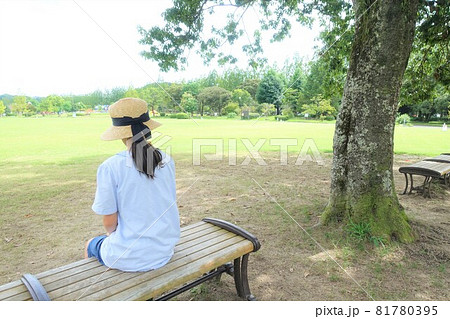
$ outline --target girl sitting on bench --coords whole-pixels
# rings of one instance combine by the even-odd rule
[[[161,267],[169,261],[173,254],[174,248],[180,237],[179,215],[176,202],[175,173],[174,161],[171,157],[153,146],[146,139],[151,137],[151,131],[162,124],[149,118],[147,103],[143,100],[135,98],[124,98],[111,105],[108,110],[114,124],[100,136],[104,140],[122,140],[128,149],[109,158],[100,165],[97,172],[97,188],[92,208],[95,213],[103,216],[103,224],[106,230],[106,234],[92,238],[85,245],[85,258],[96,257],[100,262],[108,267],[126,271],[146,271]]]

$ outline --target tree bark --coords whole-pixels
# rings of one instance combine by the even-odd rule
[[[338,221],[360,223],[370,223],[371,235],[382,237],[387,240],[394,239],[404,242],[412,241],[413,237],[406,215],[397,198],[393,180],[393,138],[400,88],[411,50],[418,7],[418,0],[354,0],[354,9],[356,13],[355,38],[353,42],[349,68],[344,89],[341,109],[338,116],[334,138],[332,176],[330,198],[328,206],[322,217],[322,222]]]

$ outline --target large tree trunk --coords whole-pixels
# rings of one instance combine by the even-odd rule
[[[330,221],[339,221],[359,223],[363,222],[371,225],[372,236],[381,236],[388,240],[392,238],[405,242],[413,241],[413,237],[406,215],[398,201],[393,180],[393,137],[400,87],[412,45],[418,4],[418,0],[354,0],[354,7],[356,14],[355,38],[353,43],[350,64],[345,85],[341,109],[336,123],[330,202],[321,219],[326,223]]]

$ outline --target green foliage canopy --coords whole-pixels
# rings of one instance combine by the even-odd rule
[[[236,88],[244,90],[248,92],[254,100],[256,100],[256,94],[259,84],[261,80],[259,79],[247,79]]]
[[[21,114],[25,111],[27,106],[26,97],[24,96],[16,96],[13,98],[13,102],[10,107],[10,108],[12,112]]]
[[[280,108],[282,103],[283,83],[281,78],[279,74],[278,74],[273,70],[269,70],[260,83],[257,90],[256,95],[257,101],[260,103],[267,103],[275,105],[277,109],[277,115],[280,114]]]
[[[209,106],[212,110],[220,115],[224,106],[226,106],[231,99],[232,95],[228,90],[218,87],[214,86],[212,87],[208,87],[204,89],[199,93],[198,97],[198,101],[204,106]]]
[[[336,116],[337,112],[335,108],[331,106],[330,100],[325,99],[320,95],[318,95],[318,96],[312,99],[312,103],[306,105],[306,104],[302,106],[302,112],[303,114],[307,114],[312,117],[319,118],[329,116]]]
[[[48,112],[52,113],[61,111],[63,106],[66,102],[61,96],[53,95],[49,95],[41,101],[40,106],[40,111],[43,112]]]
[[[190,113],[192,116],[194,112],[198,110],[198,103],[194,96],[190,93],[188,92],[184,92],[186,93],[183,93],[180,105],[181,110]]]
[[[301,73],[301,69],[296,69],[287,86],[292,88],[303,94],[303,104],[307,104],[319,94],[330,100],[333,107],[339,106],[349,62],[351,46],[354,36],[355,11],[351,1],[345,0],[314,0],[310,1],[298,0],[289,1],[243,0],[226,1],[218,0],[198,0],[192,1],[174,0],[173,7],[165,11],[164,16],[166,23],[164,27],[154,27],[148,30],[139,27],[141,38],[140,43],[147,47],[142,53],[145,58],[157,61],[163,71],[181,68],[187,61],[186,53],[198,43],[198,51],[207,64],[214,59],[220,63],[235,62],[236,58],[220,51],[224,43],[234,44],[240,37],[245,36],[249,43],[242,46],[242,50],[247,54],[250,66],[256,69],[266,62],[262,54],[261,41],[264,31],[272,30],[272,41],[280,41],[288,35],[295,21],[305,25],[311,25],[313,17],[318,20],[322,28],[320,35],[321,44],[308,76]],[[450,7],[447,0],[420,0],[419,14],[411,57],[405,74],[400,103],[403,105],[419,103],[436,98],[438,94],[448,94],[450,86],[450,45],[448,40],[450,36]],[[226,8],[233,9],[224,25],[212,25],[210,32],[203,32],[206,25],[205,19],[217,10]],[[253,32],[244,28],[243,17],[249,9],[257,11],[261,17],[259,26],[254,27]],[[241,85],[239,88],[244,88],[256,99],[256,91]],[[235,90],[230,86],[222,86],[230,90]],[[313,16],[313,11],[319,13]]]
[[[254,102],[250,94],[250,93],[245,90],[241,89],[235,89],[232,93],[232,101],[238,104],[239,107],[248,106],[249,106],[255,103]]]
[[[3,102],[3,101],[0,100],[0,116],[1,116],[5,113],[6,109],[6,107]]]
[[[187,52],[198,43],[199,47],[198,51],[206,63],[211,62],[214,58],[219,64],[234,63],[238,60],[232,55],[223,53],[219,50],[225,42],[233,44],[245,34],[249,42],[241,47],[249,58],[249,65],[254,68],[264,65],[267,61],[261,54],[263,50],[261,46],[261,40],[262,34],[260,30],[273,30],[272,41],[280,41],[287,36],[292,26],[291,17],[295,17],[297,21],[303,24],[310,24],[312,8],[319,3],[328,2],[315,0],[311,3],[306,3],[302,0],[282,1],[252,0],[237,0],[226,2],[219,0],[194,0],[190,1],[174,0],[173,7],[166,10],[163,15],[166,22],[164,27],[153,27],[148,30],[139,25],[138,30],[141,36],[140,44],[146,45],[148,49],[141,52],[142,57],[157,61],[161,70],[166,71],[173,69],[177,70],[188,62]],[[211,26],[211,37],[204,38],[205,14],[211,15],[220,7],[234,8],[233,12],[229,14],[225,25],[219,27]],[[250,8],[257,10],[265,17],[260,20],[260,25],[251,35],[246,31],[241,19]]]

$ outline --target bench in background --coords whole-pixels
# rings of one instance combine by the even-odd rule
[[[175,252],[169,263],[161,268],[147,272],[124,272],[103,266],[94,258],[86,259],[32,276],[27,274],[22,279],[0,286],[0,300],[151,300],[167,300],[207,280],[218,278],[224,273],[234,276],[235,286],[239,297],[248,300],[255,300],[249,289],[247,271],[249,254],[256,251],[260,248],[260,244],[256,237],[245,230],[233,224],[218,219],[206,218],[201,222],[182,228],[180,241],[175,248]]]
[[[450,163],[450,153],[449,155],[443,154],[440,155],[432,158],[423,159],[426,161],[440,162],[445,163]]]
[[[431,188],[431,183],[434,179],[438,179],[442,180],[446,186],[450,185],[450,156],[443,154],[440,155],[433,158],[429,158],[419,162],[411,165],[405,166],[399,168],[399,172],[405,174],[406,185],[403,194],[406,194],[409,184],[408,174],[410,178],[410,187],[409,194],[411,194],[413,190],[418,190],[423,192],[423,196],[426,197],[426,196],[431,197],[430,186]],[[418,187],[414,187],[413,175],[417,175],[424,176],[424,180],[423,185]]]

